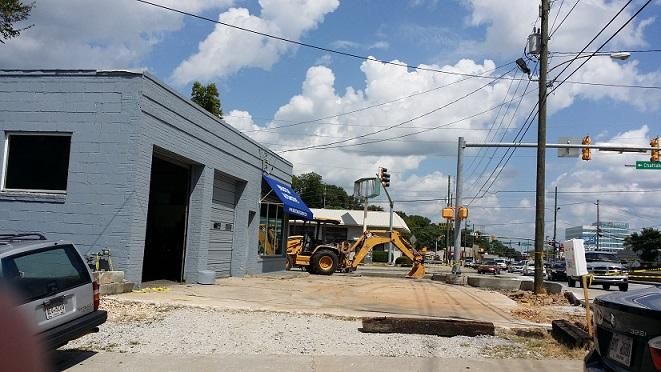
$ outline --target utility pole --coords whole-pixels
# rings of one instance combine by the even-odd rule
[[[445,259],[449,259],[450,239],[450,221],[446,219],[446,232],[445,236],[446,244],[446,251],[447,255],[446,255]],[[451,207],[452,205],[451,188],[451,176],[448,176],[447,200],[447,207]]]
[[[461,235],[461,227],[460,208],[462,204],[463,182],[463,165],[465,144],[464,137],[459,137],[458,142],[457,172],[456,177],[455,215],[454,238],[454,255],[452,269],[452,273],[457,274],[461,274],[461,268],[459,264],[460,257]]]
[[[540,60],[538,111],[537,165],[536,184],[536,207],[535,230],[535,255],[534,262],[535,266],[534,287],[534,294],[542,294],[544,290],[543,283],[543,263],[544,243],[545,181],[546,129],[546,108],[547,86],[548,52],[548,18],[550,7],[550,0],[542,0],[540,12],[541,20]]]
[[[597,217],[596,236],[596,250],[599,251],[600,245],[600,222],[599,205],[599,201],[598,199],[596,203],[597,209]]]
[[[557,251],[556,253],[557,245],[556,235],[557,233],[557,213],[558,209],[557,204],[557,186],[555,186],[554,197],[554,217],[553,238],[553,250],[554,260],[557,259]]]

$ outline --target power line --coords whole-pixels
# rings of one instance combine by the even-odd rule
[[[583,52],[598,38],[633,1],[634,0],[629,0],[599,31],[574,58],[570,60],[560,73],[557,74],[555,78],[552,78],[551,85],[569,68],[572,63],[578,59]],[[605,43],[589,56],[586,59],[582,64],[563,80],[567,80],[569,78],[598,52],[602,48],[624,28],[646,5],[644,5],[641,9],[614,33]],[[546,95],[553,93],[561,83],[550,92]],[[652,0],[648,0],[648,2]]]
[[[582,0],[577,0],[576,2],[565,16],[561,21],[557,28],[551,31],[549,38],[553,36],[557,31],[564,23],[569,16],[580,2]],[[555,20],[554,23],[555,25]]]
[[[654,53],[661,52],[661,49],[647,49],[645,50],[620,50],[614,51],[616,50],[600,51],[599,53],[609,54],[616,53]],[[550,54],[561,55],[574,55],[581,52],[573,51],[557,51],[555,52],[549,52]],[[588,54],[596,52],[594,51],[590,51],[586,52],[583,52],[583,54]]]
[[[402,135],[368,141],[355,144],[350,144],[320,147],[324,145],[313,146],[309,146],[313,148],[307,149],[306,150],[330,149],[339,148],[359,146],[376,143],[384,142],[406,137],[420,134],[435,130],[462,122],[479,116],[496,109],[503,104],[500,104],[492,107],[472,115],[443,124],[434,127],[430,127],[414,132],[407,133]],[[354,152],[362,152],[358,150],[357,150],[351,150]],[[529,94],[535,92],[533,91],[526,93]],[[369,151],[362,151],[363,152],[370,153]],[[516,97],[511,100],[513,100],[520,97]]]
[[[503,123],[509,109],[509,105],[507,105],[507,110],[503,114],[502,118],[498,124],[498,119],[502,110],[503,106],[499,108],[494,119],[494,125],[490,126],[490,130],[485,137],[485,142],[488,142],[493,129],[495,129],[494,135],[494,139],[500,129]],[[473,158],[473,160],[466,169],[466,172],[469,174],[465,177],[468,179],[475,172],[475,168],[471,171],[472,166],[476,163],[476,158]],[[508,89],[503,98],[503,101],[506,101],[510,93],[510,91],[513,85],[513,81],[511,81],[508,87]],[[521,84],[521,82],[519,81],[512,96],[516,96],[516,95]],[[478,155],[482,154],[484,148],[479,148]],[[484,157],[479,160],[477,167],[482,163]],[[520,99],[523,100],[523,95]],[[496,128],[496,123],[499,125]],[[524,92],[525,95],[525,89]]]
[[[470,77],[485,79],[490,79],[489,77],[477,74],[463,73],[425,67],[414,66],[406,64],[383,60],[372,57],[355,54],[318,46],[311,44],[293,40],[278,36],[262,32],[212,19],[189,12],[184,11],[163,5],[144,0],[135,0],[135,1],[148,5],[166,10],[184,15],[238,30],[296,45],[331,53],[362,60],[367,60],[414,70],[435,72],[450,75]],[[649,87],[644,87],[617,85],[608,85],[604,84],[603,86],[626,88],[642,88],[649,89]],[[524,80],[526,79],[504,77],[503,80]],[[571,81],[566,82],[576,84],[584,84],[583,82]]]
[[[555,17],[553,22],[551,26],[551,29],[552,31],[555,26],[555,24],[561,11],[565,1],[566,0],[562,0]]]
[[[471,187],[482,177],[488,168],[497,152],[498,152],[498,149],[494,149],[491,157],[487,163],[478,177],[474,181],[470,186]],[[523,96],[522,96],[513,113],[508,124],[510,126],[514,119],[523,101]],[[529,80],[524,90],[524,96],[528,89],[531,81]],[[503,132],[502,136],[501,136],[500,140],[501,142],[504,138],[507,132]],[[525,125],[525,121],[524,123],[523,125]],[[479,195],[479,190],[478,193]]]
[[[415,66],[406,64],[382,60],[371,57],[345,52],[334,49],[319,46],[294,40],[279,36],[231,24],[174,8],[144,0],[135,0],[138,2],[166,10],[195,18],[224,26],[230,28],[276,40],[300,46],[335,54],[362,60],[368,60],[395,66],[422,71],[428,71],[451,75],[479,78],[485,78],[483,75],[455,72],[432,68]]]
[[[328,148],[331,146],[370,136],[390,130],[401,126],[430,115],[448,107],[469,97],[495,82],[499,80],[514,69],[506,72],[500,76],[495,78],[491,78],[491,81],[464,95],[454,100],[432,110],[416,116],[412,118],[379,130],[348,138],[340,141],[337,141],[319,145],[314,145],[297,148],[294,148],[281,151],[283,153],[288,152],[305,150],[319,148]]]
[[[357,109],[345,112],[339,114],[331,115],[320,118],[296,122],[292,124],[282,125],[274,127],[244,131],[244,133],[284,128],[296,126],[304,124],[319,122],[319,121],[350,115],[356,113],[383,106],[414,97],[432,92],[467,80],[473,77],[465,77],[465,78],[426,90],[418,92],[391,100],[367,106]],[[512,64],[515,62],[510,62],[485,72],[481,75],[485,75]]]

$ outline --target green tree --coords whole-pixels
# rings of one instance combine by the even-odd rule
[[[196,80],[192,85],[191,100],[204,108],[213,115],[222,119],[223,117],[223,113],[219,96],[219,92],[214,82],[205,86]]]
[[[33,26],[32,25],[21,28],[15,26],[15,23],[23,21],[27,19],[34,6],[34,2],[28,5],[24,4],[19,0],[0,0],[0,36],[1,34],[0,43],[4,44],[6,40],[17,37],[19,36],[21,32]]]
[[[314,208],[341,209],[361,209],[364,207],[352,196],[348,195],[344,188],[336,185],[328,184],[324,182],[322,176],[314,172],[297,175],[292,176],[292,187],[309,207]],[[374,210],[381,207],[370,205],[367,209]]]
[[[656,262],[659,257],[659,249],[661,249],[661,231],[651,228],[643,228],[640,233],[636,232],[633,233],[629,236],[625,237],[624,243],[625,247],[636,252],[641,260],[647,262]]]

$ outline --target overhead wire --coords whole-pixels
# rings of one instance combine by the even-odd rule
[[[474,77],[465,77],[465,78],[451,82],[446,84],[422,91],[413,93],[408,95],[391,100],[374,104],[360,108],[337,114],[326,116],[320,118],[301,121],[289,124],[245,131],[242,133],[249,133],[259,131],[270,131],[274,129],[286,128],[306,124],[319,122],[323,120],[331,119],[353,114],[375,108],[384,106],[421,95],[436,91],[465,81]],[[511,62],[505,64],[496,67],[496,68],[486,71],[481,75],[487,76],[485,75],[515,63]]]
[[[550,35],[549,33],[549,38],[553,36],[557,31],[564,23],[574,10],[581,0],[577,0],[571,8],[558,25],[557,28],[551,30]]]
[[[544,101],[546,101],[546,97],[553,92],[573,75],[577,71],[593,56],[600,50],[609,42],[641,12],[652,0],[649,0],[635,13],[617,30],[605,42],[580,65],[573,71],[562,81],[556,86],[544,97]],[[618,12],[597,34],[583,49],[581,52],[585,51],[594,40],[603,33],[603,32],[624,10],[633,0],[629,0]],[[510,156],[505,163],[496,176],[494,177],[492,182],[486,191],[488,192],[489,188],[493,185],[511,158],[511,154]],[[523,138],[532,124],[534,117],[528,125],[524,133],[520,138]],[[565,71],[568,66],[566,66],[556,77],[561,75]],[[517,147],[513,147],[511,153],[512,154],[516,151]],[[577,56],[567,65],[570,65],[578,56]],[[539,105],[539,101],[535,107],[535,108]],[[481,189],[477,194],[479,195]],[[537,115],[535,113],[535,118]],[[508,151],[510,150],[508,147]],[[500,160],[504,159],[504,157]]]
[[[344,139],[344,140],[332,142],[324,144],[307,146],[297,148],[293,148],[281,151],[282,153],[320,148],[326,148],[335,145],[340,144],[378,134],[404,125],[433,114],[461,101],[473,95],[495,82],[503,78],[507,74],[514,70],[514,68],[497,77],[491,79],[491,81],[475,89],[470,92],[443,105],[404,121],[389,126],[385,128]]]
[[[622,6],[622,7],[599,31],[585,46],[578,54],[565,65],[561,72],[557,74],[556,77],[551,80],[551,85],[570,67],[573,62],[577,60],[580,56],[618,17],[634,0],[629,0],[629,1]],[[606,43],[605,43],[589,56],[574,72],[575,72],[594,56]],[[611,40],[622,29],[629,23],[629,21],[635,17],[635,15],[627,22],[607,40],[607,42]],[[566,80],[574,74],[572,73],[564,80]]]
[[[252,34],[295,45],[344,56],[367,61],[373,61],[381,63],[410,69],[440,73],[450,75],[462,76],[478,78],[487,78],[482,75],[450,71],[426,67],[415,66],[407,64],[383,60],[372,57],[341,51],[336,49],[328,48],[283,37],[263,32],[213,19],[190,12],[185,11],[164,5],[144,0],[135,0],[136,1],[148,5],[191,17],[195,18]]]
[[[504,120],[501,120],[496,129],[496,123],[498,123],[498,119],[502,110],[503,106],[500,106],[498,110],[494,119],[494,125],[489,126],[489,130],[485,137],[485,141],[488,142],[491,135],[495,128],[497,134]],[[465,172],[468,174],[465,178],[470,178],[474,171],[472,167],[476,162],[477,158],[473,158],[473,161],[466,168]],[[513,85],[513,81],[510,81],[508,88],[502,100],[506,102],[509,97],[510,91]],[[513,94],[515,97],[521,83],[520,81],[519,81]],[[483,153],[484,148],[479,148],[478,152],[478,156]],[[507,105],[507,109],[502,117],[505,118],[508,110],[509,110],[509,105]],[[479,164],[481,164],[481,159],[477,166],[479,167]]]

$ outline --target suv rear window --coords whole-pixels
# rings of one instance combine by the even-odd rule
[[[22,298],[25,303],[56,294],[91,282],[88,271],[76,250],[72,245],[61,245],[27,252],[8,257],[2,259],[2,275]]]

